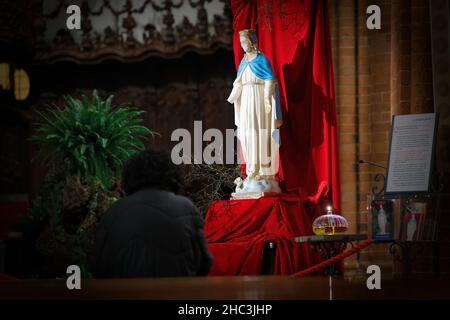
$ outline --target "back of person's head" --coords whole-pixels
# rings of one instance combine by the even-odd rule
[[[143,189],[150,188],[160,189],[170,191],[177,193],[180,191],[180,174],[177,166],[172,162],[170,157],[166,152],[148,149],[141,152],[128,159],[124,166],[122,174],[122,187],[126,195],[129,195]]]

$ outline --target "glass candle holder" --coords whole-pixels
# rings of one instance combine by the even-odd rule
[[[346,219],[342,216],[334,214],[331,206],[327,206],[327,213],[316,218],[313,223],[313,230],[314,234],[319,235],[333,235],[339,233],[343,233],[347,231],[348,227],[348,223]]]

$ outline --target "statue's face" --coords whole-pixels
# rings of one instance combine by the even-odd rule
[[[251,41],[248,37],[244,36],[240,36],[240,40],[241,46],[246,53],[251,53],[254,49],[253,43]]]

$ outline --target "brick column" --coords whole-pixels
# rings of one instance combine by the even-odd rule
[[[343,213],[351,224],[350,232],[367,232],[367,195],[371,192],[373,178],[376,173],[385,173],[382,169],[366,165],[357,165],[358,160],[363,159],[387,166],[391,120],[394,114],[432,112],[432,93],[430,44],[428,6],[427,0],[392,1],[382,0],[330,0],[330,16],[338,116],[340,135],[341,171],[343,202]],[[360,262],[363,267],[374,262],[381,264],[384,272],[392,271],[393,263],[386,245],[375,245],[359,254],[358,261],[346,259],[347,267],[355,266]],[[378,5],[381,9],[381,30],[368,30],[366,26],[366,10],[369,5]]]

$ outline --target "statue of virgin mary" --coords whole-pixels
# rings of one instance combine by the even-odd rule
[[[237,135],[242,149],[242,153],[246,166],[246,177],[243,182],[241,178],[236,179],[236,194],[242,196],[246,194],[281,192],[276,179],[276,175],[278,171],[278,151],[280,143],[279,127],[283,124],[279,98],[277,81],[269,61],[265,55],[258,48],[255,30],[243,30],[239,32],[241,45],[245,53],[237,72],[237,77],[233,84],[232,91],[227,101],[234,104],[235,118],[235,124],[237,128]]]

